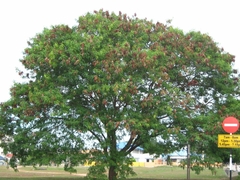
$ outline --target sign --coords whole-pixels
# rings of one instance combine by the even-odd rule
[[[221,148],[240,148],[240,136],[239,134],[237,135],[222,134],[218,134],[218,147]]]
[[[234,132],[238,131],[239,127],[239,122],[236,118],[232,117],[227,117],[227,119],[226,117],[222,123],[222,128],[223,128],[225,132],[230,133],[236,133]]]

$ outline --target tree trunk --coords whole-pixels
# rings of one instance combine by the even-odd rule
[[[110,166],[109,171],[109,177],[108,175],[109,178],[107,179],[112,180],[117,180],[117,173],[115,171],[116,167],[114,166]]]
[[[108,179],[111,180],[117,180],[116,163],[117,165],[117,152],[116,141],[116,137],[115,130],[113,130],[108,132],[108,139],[112,140],[110,142],[110,148],[109,150],[111,162],[109,170]]]

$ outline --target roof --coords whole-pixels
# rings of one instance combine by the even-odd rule
[[[0,160],[4,160],[5,162],[6,158],[2,156],[1,156],[0,155]]]
[[[187,151],[185,150],[179,150],[181,151],[176,151],[170,154],[168,154],[170,157],[173,156],[186,157],[187,155]]]
[[[123,149],[127,143],[128,142],[119,142],[117,145],[118,150],[119,149]],[[137,147],[136,150],[142,150],[143,152],[143,148],[139,147]]]
[[[186,149],[182,149],[178,151],[174,151],[174,152],[169,154],[165,154],[164,158],[166,159],[168,155],[169,156],[171,157],[169,158],[183,158],[187,157],[187,150]],[[196,154],[195,152],[191,152],[190,155],[193,156],[201,156],[201,154]]]

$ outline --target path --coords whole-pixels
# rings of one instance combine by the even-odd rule
[[[52,174],[52,175],[56,174],[60,174],[64,175],[68,174],[78,176],[86,176],[86,174],[71,173],[71,174],[68,172],[58,172],[52,171],[50,172],[42,170],[34,170],[30,171],[24,170],[20,168],[19,167],[19,171],[29,173],[37,173],[42,174],[40,173],[45,174]]]

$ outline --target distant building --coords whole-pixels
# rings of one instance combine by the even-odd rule
[[[171,161],[172,165],[179,165],[181,160],[187,159],[187,151],[183,149],[183,150],[173,152],[173,153],[168,154],[164,156],[165,161],[166,160],[168,156],[169,156],[169,157]]]
[[[4,154],[4,150],[1,146],[0,149],[0,156],[7,158],[8,160],[12,158],[13,154],[9,152],[6,154]],[[13,141],[13,139],[8,137],[4,137],[6,138],[2,139],[2,141],[0,139],[0,145],[1,143],[3,141],[8,143],[12,141]]]
[[[3,152],[3,148],[0,147],[0,165],[5,165],[6,164],[6,160],[5,156]],[[1,140],[0,142],[1,144]]]
[[[4,148],[0,147],[0,156],[3,156],[4,154],[3,149]],[[1,145],[1,140],[0,143]]]
[[[154,155],[150,155],[149,153],[144,153],[144,149],[140,147],[137,147],[136,149],[131,152],[131,156],[135,159],[136,162],[153,162],[154,160]],[[119,149],[123,149],[125,147],[126,143],[127,142],[121,142],[117,144],[118,148]]]

